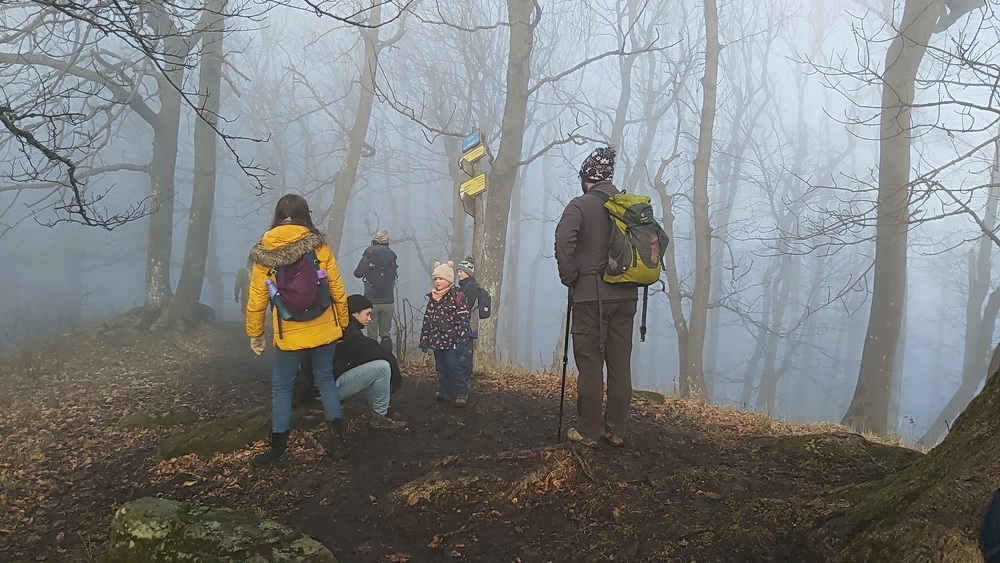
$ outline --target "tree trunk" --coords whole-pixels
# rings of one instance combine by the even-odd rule
[[[353,124],[348,135],[346,153],[339,169],[334,175],[333,200],[330,210],[327,228],[327,242],[336,257],[339,253],[341,242],[347,217],[347,210],[351,195],[357,176],[368,130],[374,101],[374,76],[378,63],[379,41],[378,34],[381,21],[381,2],[374,2],[369,14],[367,24],[371,27],[361,28],[364,47],[359,79],[360,84],[358,104]]]
[[[978,251],[970,251],[968,273],[969,283],[966,307],[966,330],[963,359],[962,379],[959,387],[919,441],[921,445],[932,446],[937,443],[949,420],[953,420],[968,403],[987,374],[987,363],[992,345],[994,330],[1000,306],[1000,289],[990,292],[992,241],[984,235],[979,244]],[[984,223],[991,232],[996,226],[1000,191],[991,188],[988,198]],[[1000,142],[996,142],[992,183],[1000,182]]]
[[[175,296],[170,305],[167,322],[174,324],[197,321],[196,309],[199,303],[205,278],[208,248],[214,205],[216,183],[218,114],[221,97],[221,72],[223,60],[224,15],[226,0],[207,0],[202,14],[201,31],[201,58],[199,70],[198,99],[199,114],[194,128],[194,151],[195,155],[193,191],[189,217],[183,264]]]
[[[160,107],[151,124],[153,131],[152,156],[150,166],[150,190],[149,207],[151,211],[148,230],[144,305],[149,308],[158,309],[167,303],[172,296],[170,277],[175,199],[175,172],[178,150],[181,95],[178,89],[183,82],[185,70],[184,60],[190,51],[190,47],[183,38],[176,35],[176,28],[167,13],[154,5],[153,24],[159,34],[164,37],[163,48],[166,58],[163,73],[156,74],[159,96]]]
[[[226,319],[225,309],[228,298],[233,292],[226,290],[220,263],[220,258],[218,252],[218,221],[212,221],[211,232],[209,240],[208,257],[206,268],[206,281],[211,292],[212,298],[210,303],[217,319],[222,320]],[[242,317],[239,305],[236,305],[236,319],[241,321]]]
[[[483,224],[484,228],[482,263],[476,267],[482,269],[481,285],[489,292],[497,304],[502,303],[501,284],[505,259],[511,200],[518,173],[524,136],[528,94],[528,85],[531,74],[530,62],[534,39],[534,26],[530,20],[534,5],[531,0],[507,0],[510,35],[506,83],[507,87],[499,150],[488,176],[489,184]],[[477,354],[485,370],[496,366],[497,323],[495,315],[481,322]],[[503,305],[499,305],[496,310],[503,310]]]
[[[1000,437],[1000,417],[996,416],[1000,393],[1000,378],[993,374],[980,393],[959,416],[945,440],[922,458],[878,482],[847,488],[842,497],[826,499],[828,503],[846,502],[847,506],[826,519],[809,541],[828,549],[826,561],[982,561],[978,542],[978,532],[982,524],[984,507],[996,490],[996,481],[990,477],[998,465],[998,441]],[[942,517],[942,502],[946,502],[946,517]]]
[[[708,179],[712,150],[714,121],[716,113],[718,78],[718,64],[721,48],[718,38],[718,14],[716,0],[705,0],[706,50],[704,75],[702,79],[703,97],[697,155],[694,162],[693,211],[695,238],[695,269],[686,353],[681,377],[688,387],[688,395],[701,400],[710,401],[707,391],[703,366],[707,316],[711,283],[711,256],[712,236],[709,212]]]
[[[508,281],[509,287],[516,287],[516,277],[519,267],[518,258],[521,254],[522,244],[521,203],[523,180],[519,177],[515,184],[514,194],[512,193],[510,230],[508,242],[512,257],[506,263],[504,279]],[[502,345],[498,347],[500,353],[498,359],[508,365],[514,365],[518,344],[515,340],[517,319],[515,315],[506,315],[501,319],[497,319],[498,325],[502,322],[503,326],[503,336]],[[507,308],[514,311],[525,310],[521,305],[524,296],[522,291],[515,290],[510,293],[505,303]]]
[[[911,138],[911,117],[915,78],[933,27],[940,12],[941,0],[906,0],[901,25],[888,50],[883,78],[882,109],[880,120],[880,153],[876,227],[876,247],[872,305],[859,375],[853,398],[842,423],[859,430],[868,430],[878,433],[886,433],[891,382],[901,326],[905,295],[910,197],[909,181]]]

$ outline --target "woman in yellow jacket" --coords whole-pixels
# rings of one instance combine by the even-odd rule
[[[251,348],[258,355],[264,351],[264,326],[269,297],[266,280],[274,280],[277,268],[290,265],[309,252],[314,250],[320,268],[326,270],[332,304],[317,317],[307,321],[279,320],[277,310],[272,306],[275,354],[272,375],[272,432],[269,452],[253,457],[252,464],[263,467],[272,466],[280,461],[286,448],[291,421],[292,393],[297,368],[306,355],[310,355],[314,381],[321,394],[321,399],[332,438],[327,443],[331,455],[339,455],[343,446],[343,429],[340,396],[332,373],[335,342],[341,339],[343,327],[347,326],[349,319],[344,286],[333,255],[323,236],[312,223],[308,204],[300,195],[288,194],[278,201],[271,227],[251,251],[252,267],[245,324]]]

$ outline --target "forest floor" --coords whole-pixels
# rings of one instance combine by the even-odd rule
[[[829,561],[808,536],[813,527],[844,508],[842,486],[873,480],[899,470],[920,455],[910,450],[874,444],[837,427],[796,425],[761,416],[674,398],[634,399],[628,443],[622,448],[555,444],[560,384],[558,375],[516,372],[475,375],[470,384],[473,396],[465,409],[434,401],[436,382],[432,370],[423,366],[406,369],[404,386],[393,398],[394,415],[410,424],[403,432],[351,427],[348,458],[325,459],[310,431],[293,430],[287,465],[269,471],[251,468],[248,458],[265,449],[265,442],[205,460],[191,455],[159,462],[153,456],[159,441],[183,429],[126,430],[117,424],[130,414],[190,406],[202,421],[268,404],[270,358],[253,356],[239,326],[206,326],[186,336],[96,327],[0,364],[0,561],[97,561],[106,549],[111,518],[120,504],[144,496],[160,496],[196,504],[238,509],[285,523],[324,542],[342,562],[521,561]],[[572,422],[575,400],[571,381],[567,391],[565,427]]]

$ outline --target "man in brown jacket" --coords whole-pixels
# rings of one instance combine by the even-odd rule
[[[584,161],[579,174],[583,193],[569,202],[556,228],[555,235],[555,252],[561,282],[569,288],[572,305],[572,334],[575,361],[579,372],[577,383],[577,406],[579,426],[568,430],[567,439],[595,447],[600,437],[617,447],[622,445],[627,422],[632,386],[630,365],[634,317],[637,303],[637,287],[630,284],[609,284],[601,278],[607,264],[612,224],[603,202],[618,191],[611,181],[614,171],[615,152],[613,146],[595,149]],[[607,401],[605,407],[603,373],[605,364],[607,368]]]

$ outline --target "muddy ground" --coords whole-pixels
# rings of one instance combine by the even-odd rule
[[[844,508],[841,486],[873,480],[898,470],[920,455],[909,450],[873,444],[840,428],[794,425],[760,416],[673,398],[635,399],[628,444],[620,449],[603,444],[596,450],[556,442],[560,379],[556,375],[519,372],[476,375],[471,382],[471,402],[465,409],[434,401],[436,381],[424,365],[405,369],[405,385],[393,399],[394,415],[410,424],[405,431],[378,431],[355,425],[349,434],[349,458],[325,459],[312,431],[293,430],[288,465],[271,471],[250,468],[248,458],[266,448],[264,442],[205,460],[189,455],[156,462],[156,444],[184,427],[136,430],[118,427],[127,415],[188,406],[204,421],[268,404],[270,359],[253,357],[238,326],[209,326],[187,335],[140,332],[100,326],[0,364],[0,561],[97,561],[107,547],[110,520],[119,505],[140,496],[159,496],[199,504],[240,509],[286,523],[321,540],[344,562],[523,561],[827,561],[837,557],[817,551],[808,534],[822,520]],[[570,384],[566,402],[567,424],[572,424],[574,398]]]

